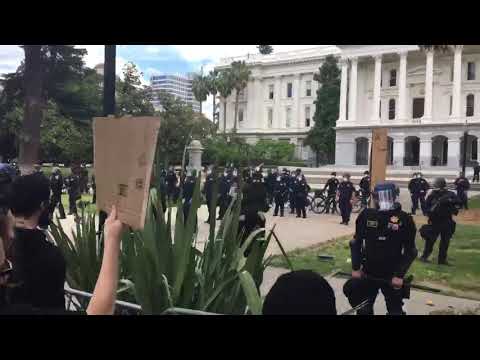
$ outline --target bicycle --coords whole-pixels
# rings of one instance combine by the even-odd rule
[[[316,191],[313,200],[311,204],[311,210],[317,214],[321,214],[327,212],[327,205],[329,212],[334,213],[338,213],[337,203],[335,198],[336,194],[329,195],[325,195],[325,191]]]
[[[362,210],[367,207],[370,200],[370,195],[369,193],[366,197],[364,201],[362,201],[363,195],[363,190],[360,189],[357,193],[355,197],[355,199],[352,204],[352,213],[358,213]]]

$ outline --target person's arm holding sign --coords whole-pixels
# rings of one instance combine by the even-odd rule
[[[112,315],[114,312],[118,283],[119,271],[119,262],[121,235],[124,227],[123,223],[117,219],[117,209],[113,205],[111,211],[105,223],[105,244],[103,258],[99,276],[90,302],[86,311],[88,315]]]

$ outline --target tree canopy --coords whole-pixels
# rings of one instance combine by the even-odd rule
[[[259,53],[265,55],[273,53],[273,47],[270,45],[258,45],[257,48],[259,51]]]

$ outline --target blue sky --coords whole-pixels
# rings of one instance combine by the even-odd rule
[[[215,64],[224,57],[238,56],[257,53],[256,45],[117,45],[117,74],[121,75],[121,69],[129,61],[135,63],[143,74],[143,83],[148,84],[151,75],[166,73],[175,73],[184,74],[188,72],[197,72],[204,65],[204,72],[212,70]],[[15,71],[24,57],[22,49],[14,45],[0,45],[0,74]],[[103,62],[104,52],[104,45],[76,45],[77,47],[86,48],[88,53],[85,59],[86,65],[91,67]],[[309,48],[322,45],[273,45],[275,52],[285,51]],[[204,112],[207,117],[211,117],[212,99],[208,98],[204,106]]]

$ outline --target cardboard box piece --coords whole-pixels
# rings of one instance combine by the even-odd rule
[[[116,205],[119,220],[135,229],[142,229],[145,222],[152,169],[160,123],[160,117],[96,117],[93,124],[94,138],[94,164],[97,198],[97,208],[109,213],[112,205]]]

